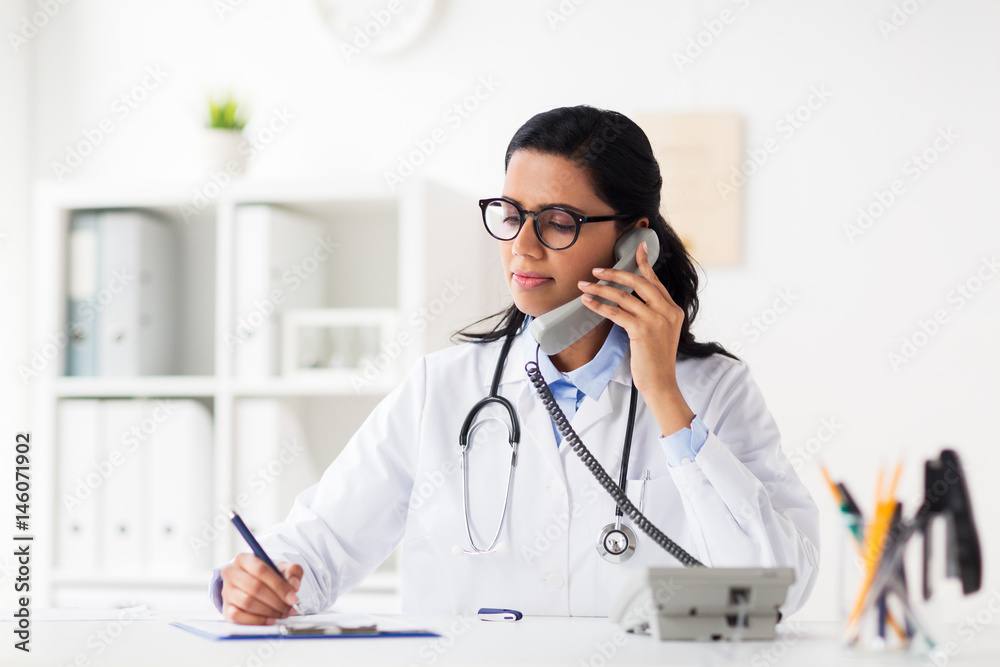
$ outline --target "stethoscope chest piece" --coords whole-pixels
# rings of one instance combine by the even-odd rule
[[[605,526],[601,532],[597,544],[597,549],[602,558],[612,563],[621,563],[630,559],[634,554],[636,547],[636,535],[629,527],[618,521]]]

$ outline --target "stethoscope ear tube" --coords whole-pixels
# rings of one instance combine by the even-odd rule
[[[475,430],[481,426],[482,422],[473,427],[473,423],[480,410],[493,403],[500,405],[505,408],[510,418],[510,425],[504,424],[509,433],[508,442],[515,451],[520,438],[519,425],[513,406],[504,396],[489,396],[480,400],[471,410],[463,423],[459,438],[460,450],[464,453],[471,444],[471,440]],[[499,418],[490,418],[502,422]]]

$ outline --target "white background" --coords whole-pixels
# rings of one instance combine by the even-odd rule
[[[35,1],[0,1],[0,420],[3,443],[28,429],[28,387],[16,371],[46,339],[29,330],[30,187],[36,179],[54,179],[53,164],[115,108],[115,100],[141,82],[147,67],[160,68],[166,76],[68,178],[157,181],[190,179],[195,166],[204,95],[229,88],[251,103],[258,121],[285,107],[296,119],[250,166],[254,177],[318,181],[361,175],[380,178],[440,126],[447,136],[416,172],[470,194],[469,216],[433,224],[478,225],[475,198],[499,194],[505,147],[515,129],[535,112],[581,102],[633,114],[657,111],[737,111],[745,117],[747,151],[774,137],[779,147],[744,186],[744,260],[737,267],[705,267],[696,333],[702,340],[719,340],[748,361],[823,516],[823,573],[803,618],[829,618],[834,612],[838,544],[845,534],[817,466],[820,457],[870,511],[877,468],[905,459],[901,497],[915,499],[923,476],[920,462],[946,445],[956,447],[965,461],[982,539],[986,572],[982,596],[959,602],[952,585],[941,590],[944,614],[957,622],[999,588],[996,521],[1000,391],[1000,279],[988,280],[960,310],[948,296],[1000,251],[996,186],[1000,148],[1000,4],[984,1],[703,2],[514,0],[505,2],[443,0],[421,40],[399,54],[377,57],[364,51],[349,60],[310,0],[246,0],[227,13],[207,1],[76,0],[65,5],[26,45],[12,46],[9,35],[39,9]],[[906,190],[853,244],[844,229],[897,178]],[[945,309],[948,319],[907,364],[894,369],[889,360],[937,309]],[[915,182],[903,166],[949,128],[957,138]],[[449,109],[475,92],[481,76],[499,85],[457,128],[444,120]],[[6,535],[12,492],[7,473],[0,483],[0,536]],[[789,137],[777,128],[783,116],[797,111],[810,117]],[[767,312],[781,290],[794,296],[792,306],[774,320]],[[698,35],[706,46],[684,67],[674,60]],[[801,110],[815,87],[830,93],[817,110]],[[715,37],[707,29],[725,9],[734,19]],[[833,437],[814,445],[825,420],[837,424]],[[907,19],[892,33],[879,29],[894,13]],[[3,571],[1,601],[13,588]],[[766,330],[754,329],[753,318],[767,318]]]

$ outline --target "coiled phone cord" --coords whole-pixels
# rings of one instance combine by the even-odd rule
[[[530,361],[524,366],[529,379],[539,393],[545,407],[564,439],[614,500],[619,508],[645,533],[655,542],[684,565],[691,566],[705,566],[692,556],[661,531],[640,512],[587,448],[579,438],[553,396],[539,369],[537,362]]]

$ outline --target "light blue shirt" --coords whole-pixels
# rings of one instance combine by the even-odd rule
[[[564,373],[557,370],[547,355],[538,353],[539,369],[550,388],[559,406],[571,422],[585,397],[597,401],[624,357],[629,343],[627,332],[615,323],[595,358],[575,370]],[[707,439],[708,430],[696,414],[690,426],[675,433],[659,438],[670,467],[682,466],[687,461],[693,461]],[[525,363],[535,360],[537,344],[533,338],[524,347]],[[561,444],[562,436],[552,422],[556,441]],[[532,318],[528,315],[524,327],[528,326]]]

